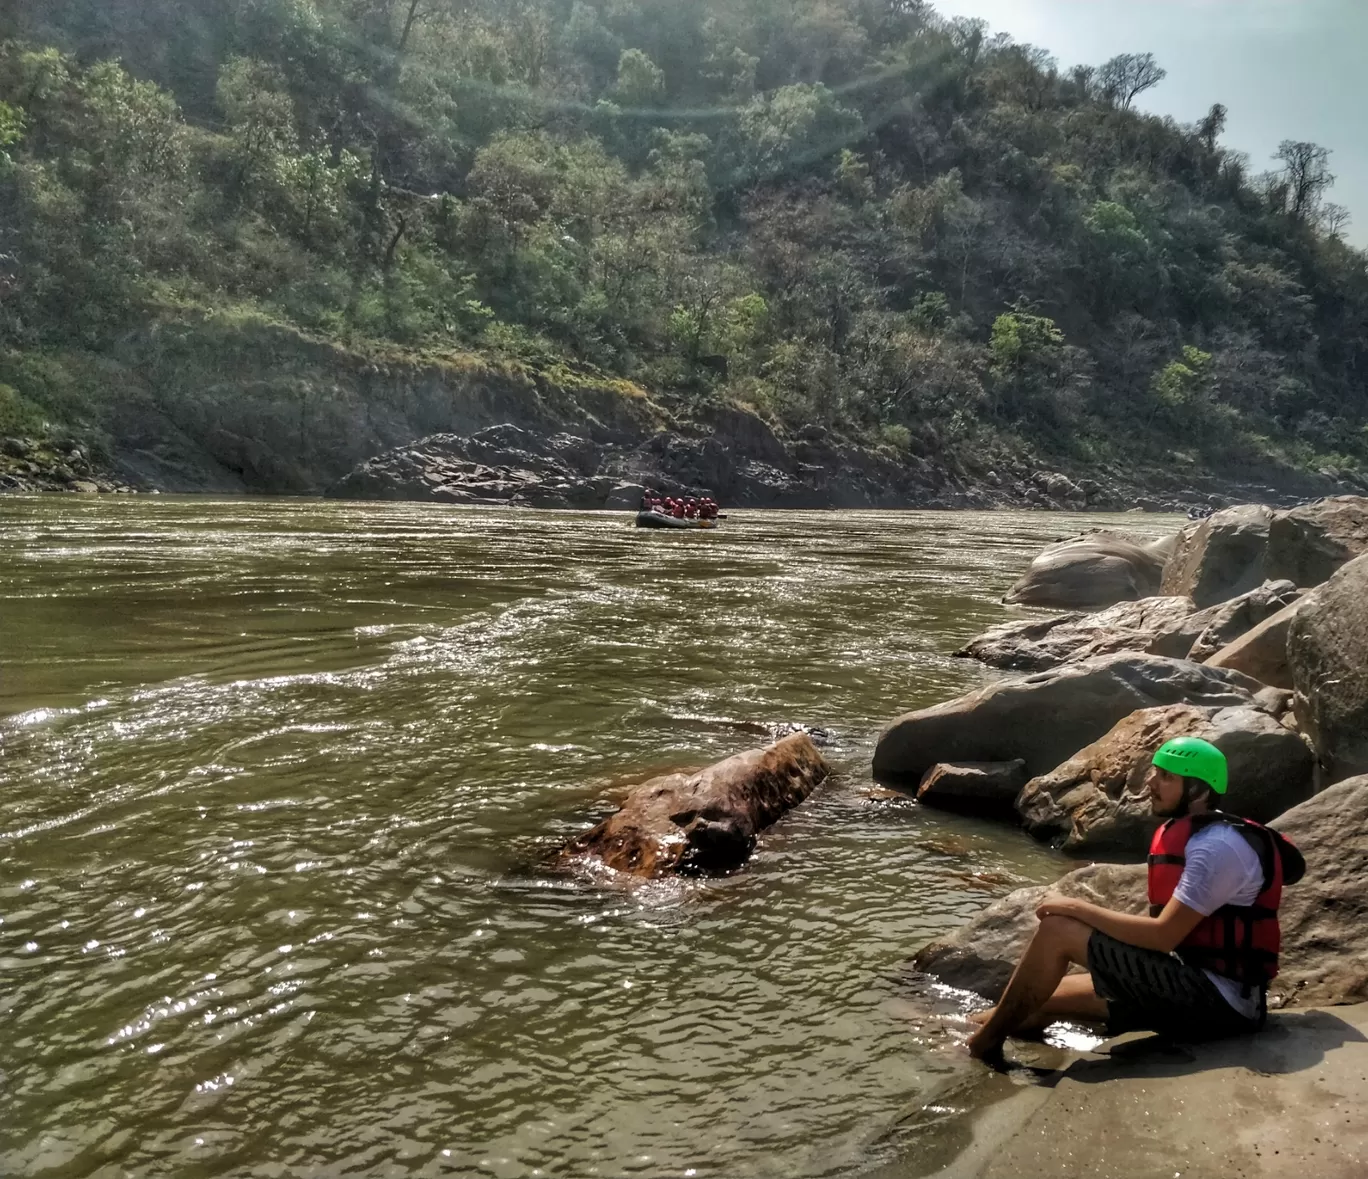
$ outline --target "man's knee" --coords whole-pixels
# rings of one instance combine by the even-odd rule
[[[1050,915],[1041,920],[1036,936],[1050,946],[1068,955],[1074,962],[1085,963],[1088,941],[1093,931],[1091,927],[1072,917]]]

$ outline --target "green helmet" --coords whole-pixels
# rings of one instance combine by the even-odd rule
[[[1206,783],[1218,794],[1225,795],[1228,785],[1228,766],[1226,757],[1216,746],[1205,740],[1193,737],[1178,737],[1165,742],[1153,755],[1153,764],[1180,776],[1196,778]]]

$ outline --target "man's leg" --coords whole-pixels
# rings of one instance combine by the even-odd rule
[[[1072,963],[1087,965],[1087,946],[1092,928],[1072,918],[1052,916],[1042,920],[996,1007],[983,1027],[970,1038],[967,1046],[972,1056],[981,1058],[997,1053],[1008,1035],[1031,1020],[1054,996]]]
[[[1109,1014],[1107,1001],[1097,995],[1090,973],[1065,975],[1050,998],[1046,1000],[1036,1014],[1014,1028],[1008,1030],[1008,1035],[1019,1036],[1040,1032],[1058,1020],[1074,1019],[1098,1022],[1106,1020]],[[981,1026],[989,1022],[997,1008],[990,1008],[971,1017],[973,1021]]]

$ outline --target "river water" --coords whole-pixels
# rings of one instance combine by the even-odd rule
[[[104,497],[0,498],[0,1173],[32,1175],[392,1175],[785,1177],[847,1175],[888,1156],[891,1129],[934,1088],[968,1067],[949,1033],[909,1016],[903,965],[913,951],[1015,886],[1056,878],[1063,863],[1015,832],[924,810],[873,790],[868,769],[875,732],[890,716],[973,687],[986,673],[945,653],[1006,613],[997,599],[1039,546],[1090,520],[1027,513],[738,513],[714,534],[634,531],[625,515],[474,510],[410,504]],[[704,764],[760,743],[781,722],[819,724],[834,733],[834,778],[767,834],[747,869],[723,881],[628,888],[551,875],[541,867],[550,848],[611,810],[628,784],[664,770]]]

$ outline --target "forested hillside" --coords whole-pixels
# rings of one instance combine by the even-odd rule
[[[153,402],[185,431],[202,382],[261,367],[257,342],[291,340],[290,396],[327,399],[331,377],[310,377],[311,356],[433,371],[522,373],[539,388],[605,388],[658,402],[666,418],[685,424],[722,403],[749,407],[785,434],[813,425],[887,455],[953,454],[967,470],[1014,452],[1046,456],[1070,471],[1129,464],[1239,471],[1279,465],[1360,473],[1368,466],[1368,266],[1341,238],[1347,214],[1329,201],[1332,160],[1312,143],[1287,143],[1276,161],[1251,161],[1222,145],[1223,107],[1180,124],[1137,111],[1135,100],[1164,74],[1144,52],[1077,69],[912,0],[46,0],[0,17],[0,434],[62,429],[113,449],[141,428],[127,406]]]

